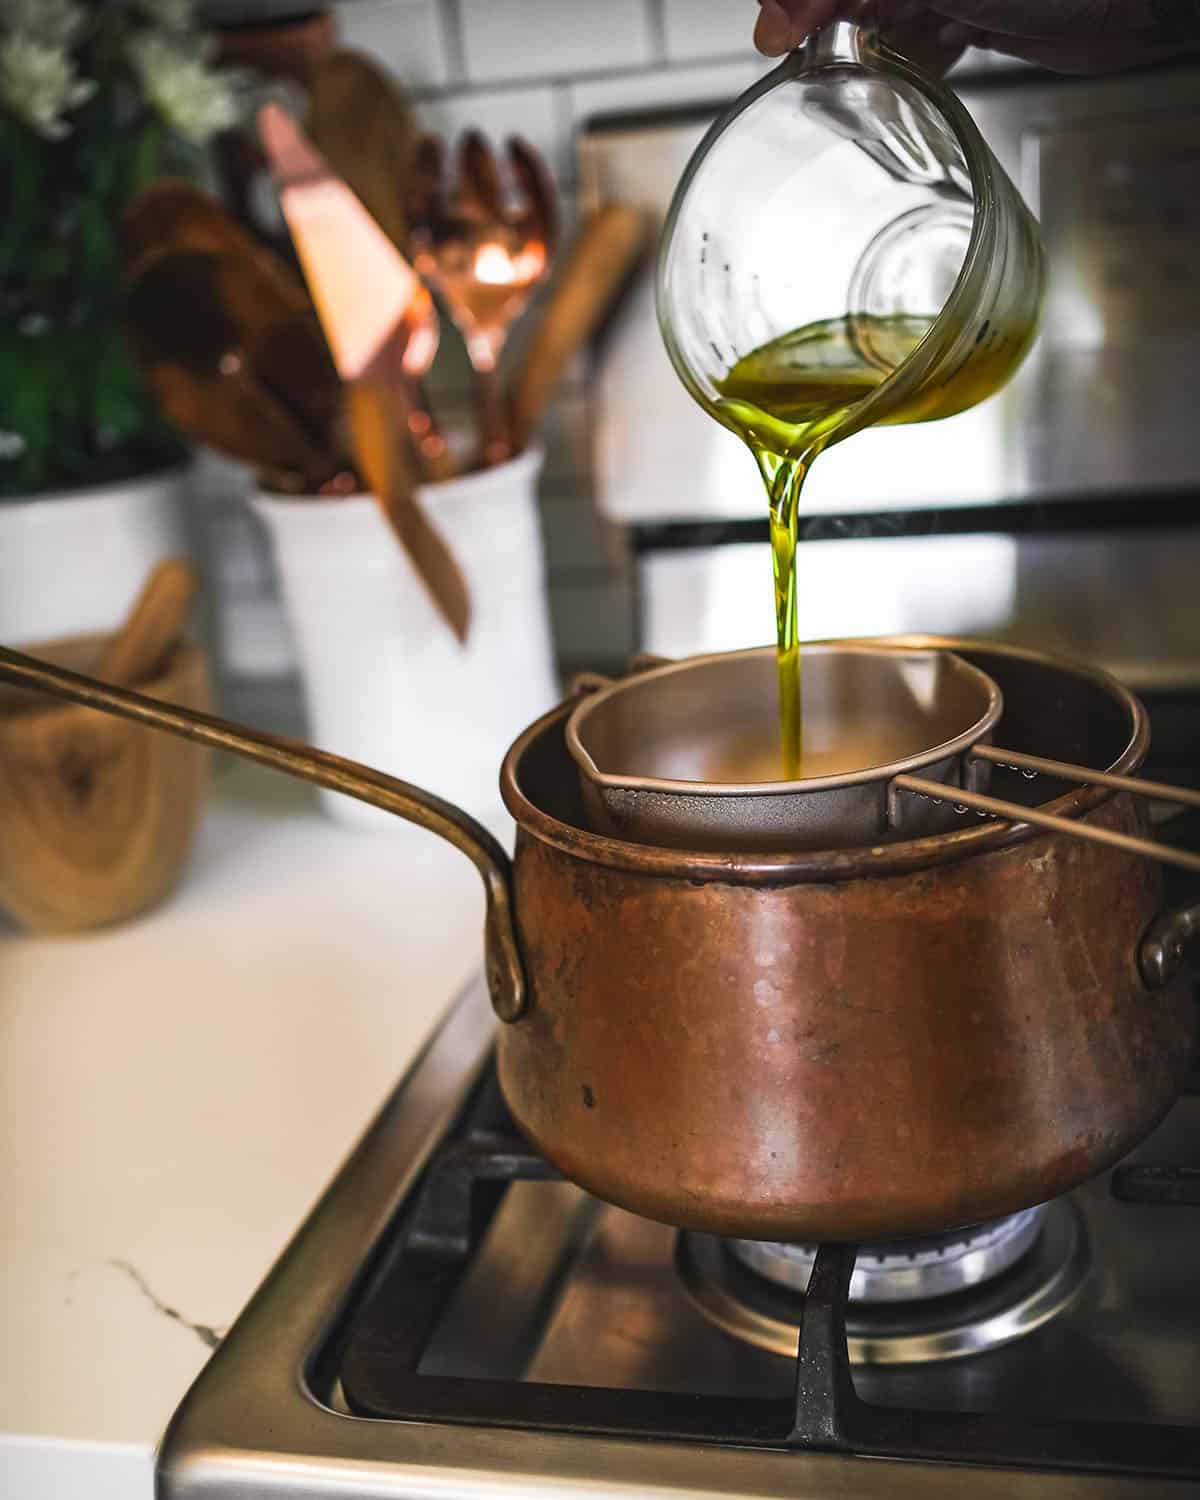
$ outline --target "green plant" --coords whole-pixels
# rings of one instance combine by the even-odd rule
[[[0,0],[0,496],[110,481],[150,471],[180,458],[181,445],[158,413],[129,356],[122,332],[122,291],[116,229],[123,207],[142,186],[167,171],[195,172],[211,136],[237,122],[236,78],[211,70],[205,40],[192,29],[191,0],[95,0],[86,6],[70,0]]]

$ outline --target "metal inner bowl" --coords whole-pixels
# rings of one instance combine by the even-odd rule
[[[949,785],[961,785],[969,769],[982,777],[984,766],[967,767],[966,751],[988,737],[1003,708],[1000,691],[989,675],[949,651],[899,649],[875,643],[828,643],[802,647],[803,720],[801,777],[788,780],[782,760],[775,651],[771,648],[693,658],[645,672],[610,686],[578,705],[567,722],[567,745],[579,769],[589,818],[596,830],[673,848],[830,848],[936,830],[946,819],[946,810],[917,802],[906,809],[904,827],[889,823],[887,784],[898,773],[918,770]]]
[[[799,781],[811,791],[861,778],[893,775],[973,745],[993,727],[1003,708],[999,688],[985,673],[948,651],[901,651],[877,645],[818,644],[802,647],[803,736],[801,778],[788,779],[782,761],[775,650],[767,648],[697,657],[655,668],[614,684],[581,703],[567,723],[568,747],[585,774],[603,783],[672,789],[671,783],[689,782],[688,794],[731,795],[794,790]]]

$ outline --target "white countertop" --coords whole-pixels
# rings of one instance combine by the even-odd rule
[[[150,1500],[154,1447],[183,1394],[452,998],[481,960],[483,902],[479,878],[467,860],[431,835],[397,824],[396,836],[354,833],[322,818],[306,791],[257,768],[222,769],[182,887],[164,907],[112,932],[40,940],[0,930],[0,1349],[0,1497],[25,1500]]]

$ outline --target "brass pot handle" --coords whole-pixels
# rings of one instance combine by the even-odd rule
[[[572,677],[568,690],[568,698],[574,699],[588,696],[604,690],[613,685],[616,679],[606,675],[592,671],[580,671]]]
[[[527,985],[514,921],[511,860],[490,831],[457,807],[417,787],[373,769],[296,741],[238,725],[216,716],[159,701],[0,647],[0,681],[36,690],[236,754],[292,776],[383,809],[436,834],[468,856],[479,871],[486,892],[486,974],[492,1005],[500,1021],[515,1022],[527,1005]]]

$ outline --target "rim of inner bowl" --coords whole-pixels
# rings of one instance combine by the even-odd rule
[[[889,647],[880,643],[802,643],[801,655],[854,655],[907,660],[943,659],[955,674],[972,683],[987,706],[969,727],[953,737],[908,757],[829,776],[758,782],[706,782],[605,772],[599,767],[581,739],[581,726],[596,709],[617,695],[669,677],[695,671],[713,663],[753,657],[776,657],[776,647],[768,646],[694,656],[622,678],[581,701],[568,716],[564,732],[568,751],[585,776],[596,785],[613,790],[641,791],[676,796],[731,797],[796,795],[870,784],[904,774],[969,751],[996,725],[1003,711],[1003,697],[997,684],[988,674],[951,651],[940,648]]]

